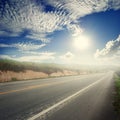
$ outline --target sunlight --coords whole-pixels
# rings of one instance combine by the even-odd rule
[[[90,44],[90,40],[87,36],[81,35],[82,36],[78,36],[73,39],[73,46],[78,50],[85,50],[89,48]]]

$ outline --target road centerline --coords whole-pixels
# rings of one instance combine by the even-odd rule
[[[49,86],[56,85],[68,82],[70,81],[59,81],[61,82],[48,83],[37,85],[29,86],[24,88],[13,90],[2,92],[0,92],[0,96],[1,95],[12,93],[23,91],[37,88]],[[71,81],[72,81],[72,80],[71,79]]]

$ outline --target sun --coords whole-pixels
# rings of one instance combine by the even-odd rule
[[[78,36],[73,39],[73,46],[78,50],[84,50],[88,49],[90,45],[90,41],[89,37],[81,35],[82,36]]]

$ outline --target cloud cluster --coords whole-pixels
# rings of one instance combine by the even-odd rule
[[[39,56],[38,55],[34,56],[36,55],[32,56],[34,55],[30,56],[25,56],[19,57],[19,59],[17,60],[21,61],[34,62],[43,62],[47,60],[54,60],[55,58],[55,57],[49,54],[43,54]]]
[[[69,52],[68,52],[63,55],[59,57],[64,60],[69,60],[73,59],[74,55],[73,53]]]
[[[120,1],[118,0],[92,0],[43,0],[45,1],[37,0],[5,0],[1,0],[0,3],[0,35],[5,36],[19,36],[23,31],[27,30],[29,31],[26,37],[32,39],[40,40],[44,42],[48,40],[48,35],[55,31],[63,28],[63,26],[68,26],[77,22],[77,19],[88,14],[94,13],[95,12],[104,11],[108,9],[119,9],[120,7]],[[52,8],[51,10],[47,10],[47,6],[48,6]],[[74,28],[68,27],[68,29],[72,29]]]
[[[4,55],[0,55],[0,59],[10,59],[20,61],[33,62],[43,62],[47,60],[48,60],[49,63],[49,60],[54,60],[55,58],[55,53],[49,52],[40,52],[42,53],[34,52],[29,52],[29,55],[17,57],[16,56]],[[25,53],[27,53],[26,51]]]
[[[108,42],[107,43],[105,47],[106,48],[104,48],[101,50],[97,49],[96,53],[95,54],[95,58],[104,62],[112,63],[116,63],[114,62],[118,63],[120,60],[120,34],[116,40],[112,40]]]
[[[19,36],[20,34],[21,33],[27,30],[28,31],[29,31],[27,36],[25,37],[32,39],[40,40],[44,42],[46,41],[47,35],[51,33],[56,30],[61,29],[59,28],[65,24],[65,20],[64,19],[66,18],[64,14],[65,13],[60,13],[56,11],[52,12],[46,11],[48,12],[46,12],[41,4],[39,4],[39,7],[35,2],[36,0],[35,1],[31,0],[27,0],[21,1],[23,0],[18,0],[10,1],[6,0],[3,2],[4,1],[0,1],[0,25],[2,29],[1,30],[1,35],[6,35],[10,34],[10,36],[14,34],[14,35]]]
[[[14,59],[14,58],[8,55],[0,55],[0,59]]]
[[[81,33],[82,35],[83,30],[84,29],[80,28],[80,26],[74,23],[75,24],[69,24],[67,27],[71,33],[72,37],[75,37],[80,35]]]
[[[31,43],[18,43],[14,44],[0,44],[0,48],[16,48],[21,51],[24,51],[35,50],[39,49],[45,46],[46,46],[46,44],[42,44],[38,45]]]
[[[26,43],[22,43],[22,38],[20,43],[16,41],[16,43],[12,44],[0,44],[1,48],[5,47],[10,48],[16,48],[21,51],[25,51],[23,52],[28,55],[29,53],[29,56],[22,56],[18,58],[13,57],[6,55],[0,55],[1,58],[18,59],[22,61],[39,61],[50,60],[48,59],[54,60],[55,58],[55,53],[49,52],[40,53],[35,51],[47,45],[47,43],[51,40],[49,36],[50,35],[55,31],[60,30],[67,28],[71,33],[73,37],[77,36],[81,34],[83,30],[81,28],[79,24],[79,20],[78,19],[86,15],[91,14],[96,12],[105,11],[109,9],[113,9],[115,10],[120,9],[120,1],[118,0],[0,0],[0,38],[1,36],[14,37],[19,36],[19,37],[23,36],[28,39],[37,40],[39,40],[41,44]],[[118,53],[119,55],[119,46],[117,47],[118,44],[120,40],[116,40],[114,41],[110,41],[103,50],[97,50],[96,55],[94,55],[98,58],[102,58],[106,56],[110,56],[114,51],[116,57]],[[74,56],[71,52],[67,52],[67,53],[61,56],[60,58],[64,60],[70,60],[74,58]]]

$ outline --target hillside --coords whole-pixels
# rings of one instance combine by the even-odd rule
[[[79,74],[79,71],[74,69],[70,69],[70,68],[63,66],[65,65],[61,65],[50,63],[39,63],[25,62],[21,62],[10,60],[4,59],[0,59],[0,82],[11,81],[19,80],[30,79],[42,78],[53,77],[62,76],[71,75],[75,75]]]
[[[26,62],[21,62],[12,60],[4,59],[0,59],[0,82],[13,81],[19,80],[23,80],[36,79],[41,78],[56,77],[61,76],[76,75],[92,73],[98,72],[105,71],[105,69],[97,67],[97,70],[95,66],[87,66],[71,65],[60,64],[50,63],[42,63]]]

